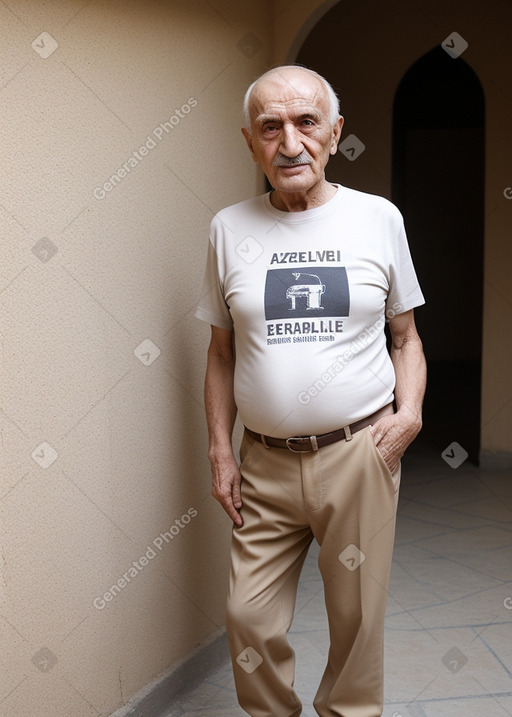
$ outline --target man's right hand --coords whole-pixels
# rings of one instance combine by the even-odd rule
[[[242,506],[240,485],[241,481],[240,470],[233,453],[231,438],[237,410],[235,404],[233,387],[235,363],[233,344],[233,331],[214,326],[211,326],[211,340],[209,345],[205,386],[205,403],[209,437],[208,457],[210,462],[212,474],[212,495],[222,506],[237,527],[241,527],[244,523],[239,512]]]
[[[220,457],[210,457],[210,461],[212,473],[212,495],[222,506],[237,528],[243,526],[243,520],[239,512],[242,506],[241,491],[241,475],[238,465],[232,452],[231,453]]]

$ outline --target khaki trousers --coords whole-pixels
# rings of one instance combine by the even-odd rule
[[[350,441],[342,440],[313,452],[298,454],[282,448],[266,448],[245,433],[240,450],[244,526],[233,530],[230,580],[227,607],[227,627],[238,699],[241,706],[251,717],[295,717],[301,714],[301,703],[293,688],[295,663],[293,650],[286,639],[294,611],[298,579],[310,544],[314,537],[320,545],[319,566],[323,580],[330,638],[328,661],[313,704],[320,717],[380,717],[383,709],[383,628],[394,537],[400,470],[392,476],[366,427],[355,433]]]

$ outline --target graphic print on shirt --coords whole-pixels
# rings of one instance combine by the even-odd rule
[[[345,267],[330,267],[314,266],[301,269],[271,269],[267,271],[265,290],[265,317],[267,321],[275,319],[285,319],[307,317],[345,317],[349,316],[350,300],[347,272]]]
[[[307,305],[308,310],[316,308],[323,309],[320,303],[322,294],[325,292],[325,285],[321,284],[319,277],[314,274],[310,274],[294,272],[293,275],[297,281],[303,282],[289,287],[286,293],[286,297],[291,299],[292,304],[290,310],[296,310],[296,299],[306,297]]]
[[[346,267],[327,267],[318,265],[283,269],[268,269],[266,277],[264,304],[267,327],[267,337],[284,337],[282,338],[267,338],[267,344],[276,344],[306,342],[321,340],[335,341],[335,334],[343,332],[343,321],[338,317],[348,317],[350,309],[350,294]]]

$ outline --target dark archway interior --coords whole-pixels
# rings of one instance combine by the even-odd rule
[[[392,198],[404,215],[412,254],[427,303],[416,314],[418,329],[423,341],[429,368],[429,383],[424,405],[424,428],[418,442],[441,451],[455,440],[467,451],[472,462],[478,463],[480,432],[484,209],[484,96],[479,80],[471,69],[461,58],[453,59],[441,47],[437,47],[418,60],[405,75],[398,88],[394,101]]]
[[[403,213],[414,263],[427,302],[415,312],[429,367],[428,387],[424,407],[424,428],[411,448],[416,451],[430,450],[440,454],[455,441],[468,452],[470,461],[477,464],[480,446],[481,367],[483,282],[485,100],[481,84],[473,71],[461,57],[453,58],[438,46],[415,63],[404,76],[396,92],[393,111],[392,199]],[[352,63],[349,56],[352,46],[350,39],[340,60],[340,31],[351,27],[351,4],[339,3],[320,20],[307,37],[296,58],[296,62],[315,69],[328,78],[335,88],[344,86],[345,67],[350,69],[352,93],[350,115],[354,114],[357,91],[363,93],[368,72],[385,73],[384,67],[369,68],[371,62],[356,44]],[[355,188],[375,192],[370,155],[363,155]],[[340,155],[329,162],[327,178],[337,182],[352,169]],[[361,72],[361,82],[357,83],[358,67]],[[368,168],[368,181],[363,180]],[[366,95],[361,101],[369,104]]]

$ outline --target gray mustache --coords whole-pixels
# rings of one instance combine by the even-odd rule
[[[295,157],[288,157],[284,155],[279,152],[274,159],[273,166],[293,166],[303,164],[311,164],[313,161],[313,159],[309,153],[305,150]]]

